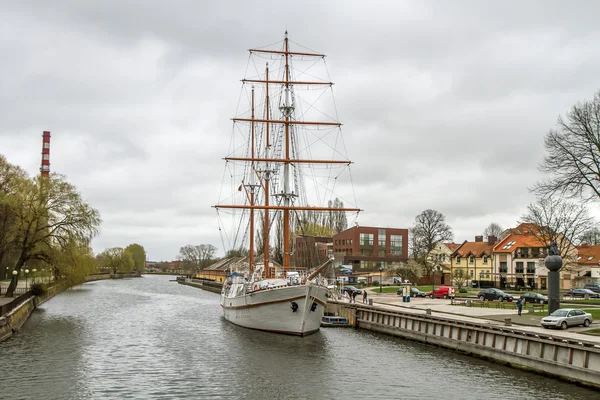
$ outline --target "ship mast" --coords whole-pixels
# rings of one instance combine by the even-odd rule
[[[263,223],[264,222],[263,234],[264,246],[263,254],[264,266],[265,277],[270,278],[269,259],[269,208],[270,185],[269,186],[270,178],[269,166],[267,162],[264,174],[264,202],[265,206]],[[266,90],[265,119],[270,120],[269,107],[270,102],[269,97],[269,72],[268,63],[267,63],[265,75],[266,81]],[[265,154],[268,159],[269,153],[270,142],[269,139],[269,127],[270,125],[267,121],[265,128],[266,139],[265,142]]]
[[[286,271],[290,265],[290,211],[319,211],[360,212],[360,208],[342,208],[307,206],[294,205],[294,199],[299,195],[291,190],[290,179],[290,166],[297,164],[336,164],[351,165],[351,160],[298,159],[292,158],[290,151],[292,144],[291,138],[293,127],[297,125],[322,126],[341,126],[340,122],[322,121],[298,121],[293,118],[294,108],[292,90],[295,85],[309,86],[318,85],[325,85],[332,86],[333,82],[315,81],[293,81],[290,72],[290,58],[293,56],[325,58],[323,54],[290,51],[287,30],[285,34],[283,50],[255,49],[249,49],[250,53],[260,53],[284,56],[285,63],[283,73],[283,79],[275,80],[270,79],[268,62],[265,71],[265,79],[242,79],[244,83],[265,84],[265,119],[256,119],[254,111],[254,85],[252,89],[251,99],[252,103],[251,118],[233,118],[233,122],[251,122],[251,153],[249,158],[239,157],[226,157],[225,161],[239,161],[250,162],[252,173],[260,178],[260,185],[245,184],[249,205],[216,205],[215,208],[232,209],[250,209],[250,256],[251,272],[253,271],[254,251],[254,210],[262,210],[264,217],[263,233],[264,245],[263,251],[265,276],[268,278],[272,276],[269,267],[269,211],[274,210],[282,211],[283,219],[283,267]],[[270,116],[270,109],[269,84],[283,85],[283,100],[279,109],[283,118],[275,119]],[[283,145],[284,153],[279,157],[271,151],[270,124],[283,125],[284,129]],[[271,168],[271,163],[282,165],[283,181],[283,189],[281,193],[271,194],[270,181],[275,171]],[[265,147],[264,156],[255,154],[255,127],[256,123],[265,125]],[[264,205],[255,204],[255,190],[260,186],[264,192]],[[282,203],[271,205],[269,200],[271,195],[282,197]],[[264,163],[263,169],[256,169],[257,162]]]
[[[285,58],[285,76],[284,103],[281,108],[286,122],[285,127],[285,150],[284,173],[284,206],[289,208],[291,201],[291,197],[295,195],[289,191],[289,177],[290,155],[289,149],[290,143],[290,126],[289,124],[290,116],[294,109],[292,102],[289,84],[289,52],[287,30],[284,38]],[[290,238],[289,225],[290,209],[283,209],[283,244],[284,242],[283,263],[284,269],[290,265]]]

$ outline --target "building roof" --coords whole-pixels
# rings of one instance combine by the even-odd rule
[[[510,234],[502,240],[495,245],[493,251],[497,253],[511,253],[518,248],[538,248],[542,247],[545,248],[546,244],[538,238],[531,234],[526,233],[522,234]]]
[[[509,232],[514,235],[522,235],[527,233],[539,231],[540,230],[540,226],[536,224],[532,223],[522,223],[517,226],[518,227],[508,229]]]
[[[466,257],[470,255],[477,257],[481,257],[484,255],[491,255],[493,250],[493,245],[486,242],[471,242],[465,241],[453,252],[453,256],[459,255],[462,257]]]
[[[577,247],[578,255],[578,264],[589,265],[598,265],[600,262],[600,245],[582,245]]]
[[[452,252],[453,252],[462,245],[458,243],[442,243]]]

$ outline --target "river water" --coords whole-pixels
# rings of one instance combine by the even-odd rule
[[[0,399],[7,399],[287,399],[483,399],[492,398],[515,399],[588,399],[600,397],[597,392],[551,379],[523,372],[430,346],[354,329],[326,328],[315,334],[302,338],[264,333],[237,327],[222,319],[218,294],[169,282],[172,277],[147,275],[142,278],[93,282],[63,293],[38,308],[19,333],[0,345]]]

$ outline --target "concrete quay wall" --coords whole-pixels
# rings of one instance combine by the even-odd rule
[[[394,311],[371,306],[342,303],[329,303],[327,310],[349,318],[349,322],[358,328],[436,345],[500,363],[596,388],[600,388],[600,342],[574,340],[559,334],[541,334],[510,326],[498,326],[468,322],[423,314],[406,313],[401,311]]]
[[[200,279],[179,279],[178,277],[177,282],[181,284],[198,288],[216,293],[221,293],[223,284],[218,282],[202,280]]]

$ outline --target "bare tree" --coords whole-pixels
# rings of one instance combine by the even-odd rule
[[[538,227],[529,232],[536,237],[542,244],[547,245],[552,242],[556,243],[566,269],[577,265],[577,257],[576,244],[581,243],[585,233],[590,231],[595,224],[594,218],[589,215],[587,208],[584,204],[578,204],[560,197],[556,198],[550,198],[540,199],[534,204],[529,205],[526,212],[521,218],[521,222],[534,224]]]
[[[415,224],[413,228],[413,235],[415,236],[416,246],[423,251],[428,254],[437,245],[445,241],[451,241],[453,238],[453,233],[451,227],[445,223],[445,217],[441,212],[429,209],[424,211],[415,218]]]
[[[486,240],[487,240],[489,236],[493,236],[497,238],[498,239],[502,233],[503,232],[503,228],[498,224],[494,222],[493,222],[484,230],[483,234]]]
[[[600,245],[600,229],[594,227],[584,233],[581,239],[581,244],[598,245]]]
[[[415,219],[415,224],[409,231],[411,237],[409,242],[412,254],[412,258],[422,266],[424,274],[429,277],[431,272],[431,268],[429,260],[429,253],[439,244],[446,241],[452,241],[453,237],[453,233],[451,227],[446,224],[444,215],[437,211],[428,209],[419,214]]]
[[[535,185],[533,190],[542,197],[546,197],[556,194],[571,197],[581,197],[586,200],[600,197],[600,91],[595,94],[593,100],[574,105],[566,115],[566,120],[559,116],[557,123],[557,128],[549,131],[544,140],[546,152],[547,152],[539,168],[543,172],[547,174],[550,178]]]

